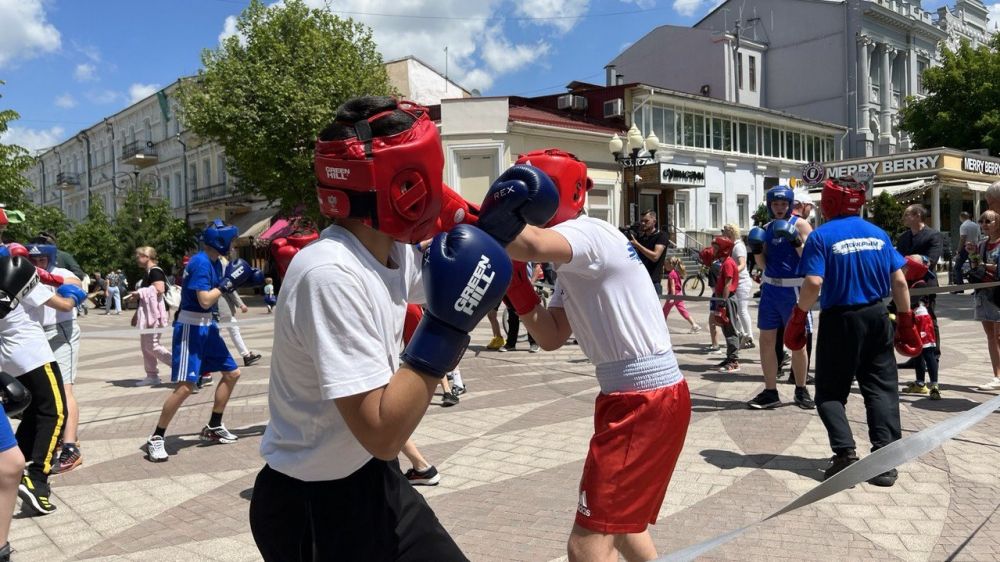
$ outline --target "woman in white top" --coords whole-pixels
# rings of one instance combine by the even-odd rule
[[[740,323],[743,327],[743,339],[741,347],[745,349],[751,349],[755,347],[753,337],[752,324],[749,311],[749,306],[753,291],[753,282],[747,266],[748,251],[741,237],[739,226],[732,224],[725,224],[722,230],[722,235],[735,242],[731,257],[737,262],[739,278],[736,294],[739,310]]]

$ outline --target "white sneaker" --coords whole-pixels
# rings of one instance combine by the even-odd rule
[[[218,427],[209,427],[208,425],[204,426],[200,434],[201,441],[228,444],[234,443],[239,439],[238,436],[230,432],[224,425],[220,424]]]
[[[148,438],[146,445],[148,459],[152,462],[163,462],[168,460],[169,456],[165,449],[164,440],[162,437],[156,436],[155,435]]]
[[[993,378],[991,381],[985,384],[978,387],[978,390],[984,390],[988,391],[995,390],[1000,390],[1000,378]]]
[[[702,328],[700,325],[695,324],[690,330],[691,335],[692,334],[696,334],[700,332],[701,332]]]
[[[160,384],[160,380],[159,376],[153,377],[148,376],[143,379],[139,381],[134,385],[137,387],[148,386],[152,386]]]

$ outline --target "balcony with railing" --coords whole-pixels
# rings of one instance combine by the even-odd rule
[[[217,201],[235,195],[233,186],[227,182],[193,189],[191,193],[191,203],[203,203]]]
[[[57,189],[66,191],[74,189],[80,186],[80,181],[79,174],[70,172],[58,172],[56,179],[56,185]]]
[[[153,141],[142,141],[138,140],[123,144],[122,150],[122,163],[142,168],[153,165],[158,164],[158,155]]]

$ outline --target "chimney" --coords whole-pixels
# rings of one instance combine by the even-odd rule
[[[606,71],[606,86],[611,86],[616,85],[616,76],[615,65],[610,64],[604,67]]]

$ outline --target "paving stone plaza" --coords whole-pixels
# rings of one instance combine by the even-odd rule
[[[208,418],[213,387],[187,401],[168,430],[169,463],[150,464],[140,449],[153,428],[169,386],[133,387],[144,374],[137,336],[105,338],[128,329],[128,314],[104,316],[94,311],[79,320],[84,333],[81,369],[75,390],[80,404],[83,466],[52,479],[55,514],[29,519],[16,511],[10,537],[17,561],[95,560],[218,561],[259,560],[249,529],[247,512],[254,478],[262,463],[257,451],[268,416],[267,395],[272,326],[260,303],[254,303],[242,331],[251,348],[265,355],[262,363],[246,369],[225,414],[225,425],[242,438],[237,444],[201,446],[197,433]],[[484,350],[490,334],[484,321],[460,367],[469,391],[455,408],[442,408],[436,399],[414,436],[420,450],[442,473],[440,486],[420,488],[470,560],[565,561],[565,543],[577,505],[577,486],[592,429],[592,406],[598,390],[592,366],[576,346],[529,355],[526,342],[509,354]],[[940,448],[900,468],[900,478],[892,489],[864,484],[758,526],[705,556],[706,560],[990,560],[1000,559],[1000,414],[994,414]],[[723,357],[706,353],[708,333],[688,334],[686,324],[675,312],[670,319],[674,348],[692,391],[693,416],[685,446],[657,523],[650,528],[661,555],[756,521],[818,484],[831,453],[818,415],[792,405],[792,385],[779,384],[784,406],[770,411],[749,411],[744,403],[763,387],[756,350],[742,351],[742,374],[719,374],[714,367]],[[972,389],[989,378],[989,363],[982,328],[972,321],[971,295],[942,295],[938,302],[943,345],[940,402],[905,395],[900,399],[904,437],[994,397]],[[864,406],[855,388],[847,409],[861,453],[868,450]],[[702,324],[708,315],[706,303],[691,303],[690,310]],[[900,381],[910,380],[914,371],[900,371]]]

